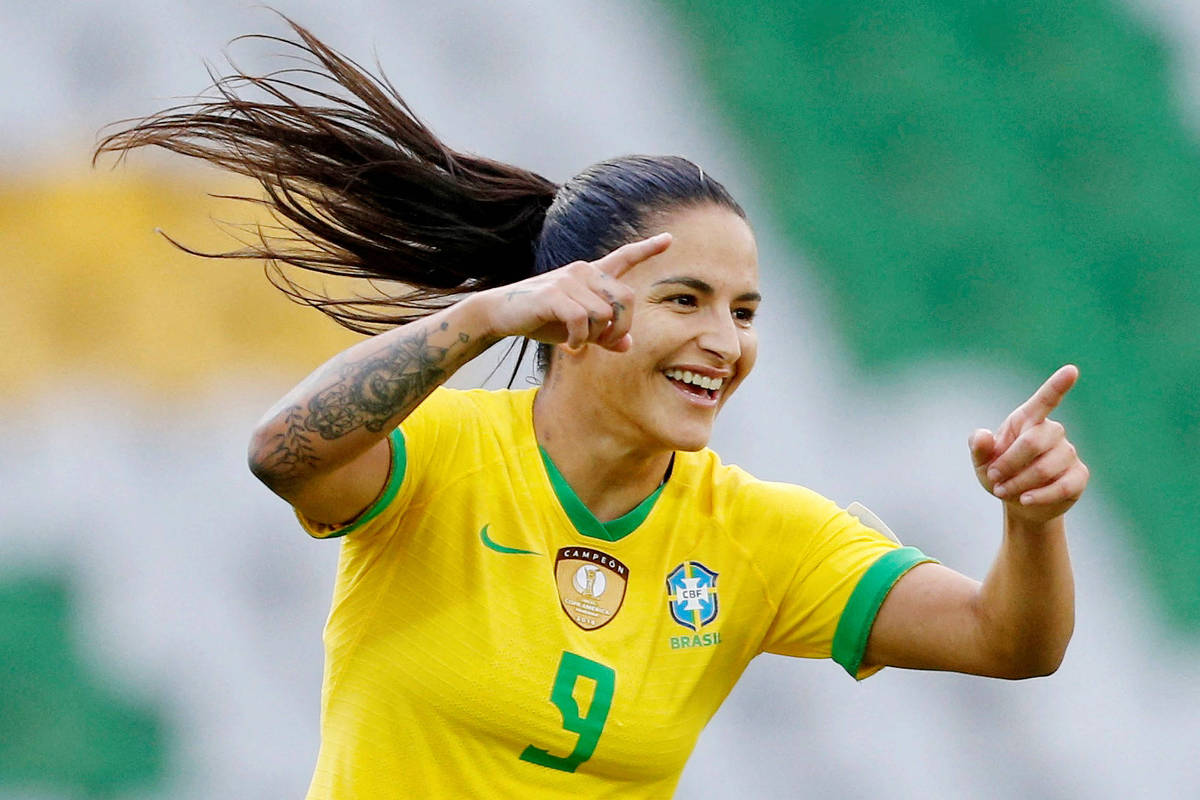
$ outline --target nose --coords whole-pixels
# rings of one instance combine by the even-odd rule
[[[707,318],[705,328],[700,334],[697,341],[700,348],[717,356],[725,363],[735,363],[741,355],[741,341],[736,322],[730,313],[726,310],[714,308]]]

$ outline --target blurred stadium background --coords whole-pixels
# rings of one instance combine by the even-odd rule
[[[766,295],[760,368],[718,425],[717,450],[763,477],[802,482],[842,502],[865,501],[906,540],[979,577],[998,543],[999,509],[973,482],[964,442],[974,426],[993,426],[1061,362],[1078,362],[1084,378],[1061,412],[1095,473],[1090,492],[1070,516],[1079,594],[1077,635],[1062,669],[1051,678],[1019,684],[888,670],[858,686],[832,664],[760,658],[702,737],[677,793],[682,798],[1103,798],[1200,796],[1200,539],[1194,531],[1200,500],[1200,326],[1200,149],[1200,6],[1180,0],[816,0],[806,3],[735,0],[440,0],[279,1],[276,6],[367,65],[377,59],[417,112],[454,146],[531,167],[558,181],[603,157],[634,151],[686,153],[724,180],[745,203],[761,236]],[[203,65],[242,32],[283,33],[278,18],[240,1],[0,2],[0,800],[302,797],[316,753],[322,628],[338,545],[311,541],[244,467],[245,438],[256,419],[286,388],[354,337],[282,299],[252,265],[191,260],[153,234],[156,226],[200,247],[224,243],[214,219],[244,219],[246,210],[205,197],[231,188],[227,178],[180,161],[138,153],[121,169],[89,168],[89,151],[102,124],[156,110],[206,87]],[[266,70],[278,48],[250,41],[231,48],[241,66]],[[456,382],[476,386],[487,373],[475,368]]]

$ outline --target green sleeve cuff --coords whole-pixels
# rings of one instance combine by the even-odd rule
[[[859,580],[844,608],[832,641],[832,659],[840,665],[853,677],[858,679],[869,635],[879,609],[896,581],[912,568],[920,563],[937,562],[914,547],[902,547],[890,551],[878,558],[866,571]]]
[[[403,432],[397,427],[389,436],[392,455],[388,479],[383,489],[374,502],[344,527],[322,538],[338,538],[349,534],[361,528],[379,515],[395,498],[402,484],[406,468],[406,450]]]

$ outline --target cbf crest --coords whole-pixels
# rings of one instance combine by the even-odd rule
[[[561,605],[568,617],[583,630],[592,630],[602,627],[613,619],[622,606],[630,571],[621,561],[600,551],[585,547],[565,547],[558,551],[555,566],[556,582]]]
[[[669,573],[666,579],[670,612],[674,620],[681,625],[695,631],[712,622],[718,614],[718,599],[716,585],[718,574],[697,561],[685,561]]]

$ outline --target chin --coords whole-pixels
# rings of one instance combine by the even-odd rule
[[[671,449],[680,451],[693,452],[704,449],[708,444],[711,437],[711,429],[706,429],[702,431],[676,431],[673,436],[663,437]]]

